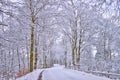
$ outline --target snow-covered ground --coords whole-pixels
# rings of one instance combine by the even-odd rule
[[[112,80],[104,77],[99,77],[91,74],[87,74],[87,73],[74,70],[69,69],[65,69],[62,65],[61,67],[57,65],[53,65],[55,66],[52,68],[45,69],[42,75],[42,80]],[[35,71],[34,71],[31,73],[16,80],[38,80],[38,76],[41,74],[39,73],[43,70],[39,70],[39,69]]]
[[[59,67],[57,68],[56,66],[55,68],[51,68],[47,69],[43,72],[43,75],[42,80],[112,80],[110,79],[102,77],[100,77],[90,74],[86,74],[88,73],[73,70],[63,68],[62,66],[61,68]]]
[[[22,77],[17,79],[18,80],[38,80],[38,76],[41,74],[39,73],[43,70],[38,69],[34,71],[33,72],[26,75]]]

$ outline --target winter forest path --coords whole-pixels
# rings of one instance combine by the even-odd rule
[[[68,69],[66,69],[62,67],[61,68],[59,67],[53,67],[55,68],[51,68],[44,70],[44,72],[42,74],[42,78],[38,80],[109,80],[111,79],[101,77],[95,76],[91,74],[89,74],[82,72]]]

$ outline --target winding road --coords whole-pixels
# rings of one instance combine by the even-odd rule
[[[60,68],[49,68],[51,69],[44,70],[44,71],[42,75],[42,80],[109,80],[111,79],[101,77],[95,76],[91,74],[89,74],[82,72],[68,69]]]

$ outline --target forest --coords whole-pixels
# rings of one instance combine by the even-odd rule
[[[56,64],[65,65],[66,68],[71,69],[87,72],[100,72],[109,73],[120,74],[120,17],[120,0],[0,0],[0,80],[13,80],[18,77],[20,77],[37,69],[49,68]]]

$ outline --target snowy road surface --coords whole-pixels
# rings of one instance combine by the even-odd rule
[[[110,79],[102,77],[95,76],[91,74],[89,74],[82,72],[68,69],[60,68],[61,67],[57,68],[51,68],[44,71],[42,75],[43,75],[42,78],[42,80],[110,80]]]
[[[44,69],[40,70],[42,69],[38,69],[34,71],[33,72],[26,75],[22,77],[17,79],[18,80],[41,80],[41,78],[39,78],[41,72],[43,71],[42,76],[42,80],[112,80],[107,78],[101,77],[100,77],[90,74],[86,74],[88,73],[73,70],[69,69],[65,69],[64,67],[58,66],[56,65],[55,67],[46,69],[42,70]]]

